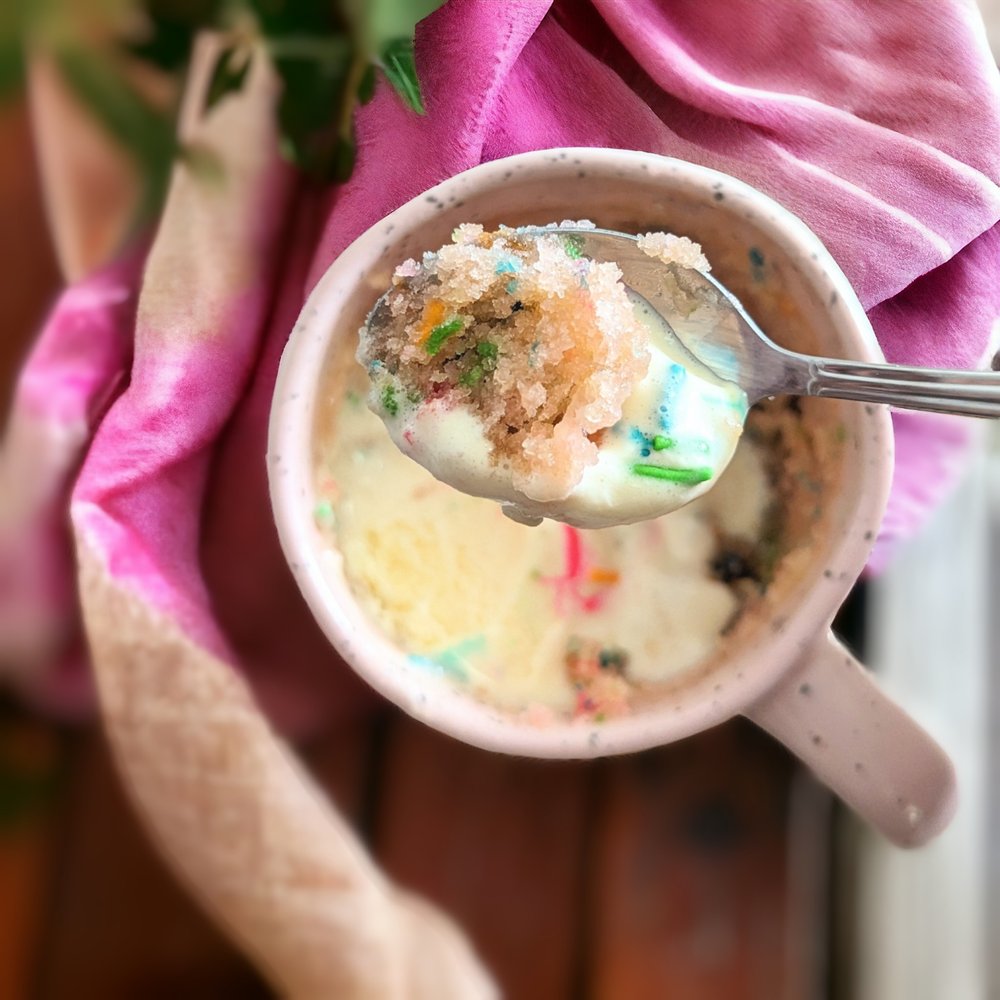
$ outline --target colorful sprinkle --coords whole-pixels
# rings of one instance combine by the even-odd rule
[[[396,393],[395,386],[390,383],[385,385],[382,391],[380,399],[382,407],[388,414],[394,417],[398,415],[399,409],[399,404],[396,398]]]
[[[328,500],[322,500],[317,503],[314,508],[314,516],[318,521],[325,522],[330,522],[334,516],[334,509]]]
[[[463,640],[432,655],[411,654],[408,658],[414,664],[463,682],[469,681],[469,666],[466,661],[470,655],[484,651],[487,646],[485,636],[480,634]]]
[[[461,384],[470,387],[476,385],[483,379],[485,372],[482,364],[478,364],[462,375],[459,380]]]
[[[687,371],[683,366],[672,362],[668,371],[665,388],[665,395],[659,408],[661,428],[668,433],[671,429],[673,421],[671,407],[687,376]]]
[[[507,283],[506,288],[506,292],[512,295],[516,293],[518,286],[518,282],[513,279]]]
[[[597,593],[586,593],[582,584],[595,582],[586,567],[587,560],[579,530],[566,524],[562,525],[564,541],[564,570],[560,575],[553,577],[542,577],[541,582],[553,585],[556,609],[559,614],[567,614],[574,605],[586,613],[592,613],[601,609],[608,595],[607,584],[603,584]]]
[[[435,355],[450,336],[462,329],[464,325],[462,319],[455,318],[434,328],[427,339],[425,346],[426,352],[430,355]]]
[[[583,256],[583,239],[577,236],[567,236],[562,240],[564,250],[567,256],[574,260],[579,259]]]
[[[498,349],[497,345],[488,341],[483,341],[476,344],[475,349],[480,358],[491,361],[496,361],[498,354]]]
[[[707,481],[712,478],[712,469],[705,467],[687,469],[641,464],[636,464],[631,468],[634,474],[641,476],[674,482],[687,485],[692,485]]]
[[[616,570],[600,567],[595,567],[590,570],[588,575],[591,582],[606,585],[613,585],[618,583],[620,579],[620,574]]]
[[[497,275],[504,274],[515,274],[519,272],[521,268],[520,261],[513,258],[505,258],[496,263],[495,272]]]
[[[445,316],[445,305],[443,301],[438,299],[433,299],[427,303],[423,313],[418,339],[418,344],[425,344],[435,328],[441,324]]]
[[[652,439],[651,444],[653,451],[661,451],[672,448],[676,446],[676,441],[672,438],[661,435],[655,435]]]

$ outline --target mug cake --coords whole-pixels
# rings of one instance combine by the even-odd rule
[[[440,386],[457,391],[464,405],[501,363],[502,352],[529,349],[487,322],[449,318],[447,310],[462,314],[435,282],[416,295],[409,285],[426,274],[410,260],[397,269],[395,287],[408,291],[382,323],[399,334],[392,350],[366,326],[357,363],[355,342],[345,341],[328,357],[319,395],[313,446],[315,523],[331,569],[344,574],[361,608],[415,666],[510,714],[538,725],[561,717],[596,723],[625,715],[650,698],[661,697],[692,674],[709,668],[744,620],[765,604],[778,562],[793,559],[821,514],[823,469],[838,464],[845,433],[822,433],[803,414],[812,401],[767,401],[752,411],[741,439],[744,408],[711,489],[672,513],[646,521],[595,528],[546,520],[533,527],[511,521],[491,499],[460,492],[405,455],[415,421],[446,396]],[[613,426],[598,428],[623,440],[630,465],[654,468],[667,447],[693,455],[702,441],[679,417],[677,427],[634,428],[625,393],[618,402]],[[530,259],[514,256],[507,241],[486,261],[481,294],[503,281],[489,308],[511,326],[521,320],[513,303],[542,294],[525,280]],[[482,227],[456,234],[454,246],[484,245]],[[515,483],[522,491],[540,493],[529,466]],[[639,340],[620,351],[626,372],[643,347]],[[682,250],[700,264],[697,248],[685,241]],[[551,501],[554,482],[551,473],[541,489]],[[711,413],[699,412],[703,429],[712,430]],[[483,262],[465,257],[465,272]]]

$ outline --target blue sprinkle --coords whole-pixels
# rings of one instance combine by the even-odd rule
[[[630,437],[637,446],[642,457],[649,457],[651,444],[647,435],[643,433],[639,427],[633,425],[630,429]]]
[[[486,637],[480,634],[461,641],[431,656],[412,654],[408,656],[410,662],[439,676],[448,677],[456,681],[465,682],[469,680],[469,674],[464,660],[470,655],[483,651],[486,646]]]
[[[504,274],[515,274],[519,272],[521,268],[520,261],[513,258],[505,258],[496,263],[495,272],[497,275]]]
[[[661,428],[668,432],[672,429],[672,419],[671,406],[676,395],[686,379],[687,371],[681,364],[673,363],[669,368],[664,400],[663,404],[659,407]]]
[[[506,286],[506,290],[508,294],[513,294],[516,292],[518,284],[516,280],[510,280]]]

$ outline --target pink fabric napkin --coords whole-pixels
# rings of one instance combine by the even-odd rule
[[[141,671],[127,666],[129,648],[144,665],[163,635],[186,651],[153,685],[160,694],[199,656],[239,671],[278,727],[301,731],[358,710],[369,694],[338,661],[304,607],[279,550],[266,496],[265,427],[278,360],[299,308],[320,274],[352,240],[386,213],[443,178],[486,160],[553,145],[596,145],[640,149],[702,163],[744,179],[791,208],[819,234],[854,284],[890,361],[968,368],[982,363],[1000,307],[1000,83],[972,0],[933,0],[876,4],[861,0],[774,0],[767,4],[733,4],[723,0],[451,0],[417,30],[417,57],[428,115],[416,117],[384,83],[358,117],[359,156],[351,182],[327,192],[308,191],[273,155],[273,136],[254,118],[241,119],[242,98],[228,98],[198,128],[221,135],[236,183],[202,192],[180,168],[142,276],[133,261],[114,265],[68,291],[56,306],[22,377],[0,467],[0,497],[31,487],[31,502],[0,505],[0,663],[19,664],[20,688],[53,706],[85,708],[82,658],[71,658],[77,604],[72,598],[73,555],[65,537],[67,494],[85,586],[83,596],[105,714],[129,712],[119,683],[141,684]],[[873,563],[879,567],[895,542],[916,530],[953,480],[969,432],[965,423],[910,414],[896,417],[898,455],[893,495]]]

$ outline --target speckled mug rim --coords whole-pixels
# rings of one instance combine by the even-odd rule
[[[772,631],[765,642],[732,651],[709,675],[726,683],[691,682],[681,703],[665,698],[663,704],[598,724],[567,720],[538,727],[482,702],[413,664],[366,616],[337,567],[323,566],[319,537],[313,520],[312,439],[315,404],[336,319],[335,304],[378,267],[391,234],[419,231],[441,209],[474,191],[482,192],[564,170],[567,159],[596,177],[635,178],[647,183],[661,177],[674,193],[683,188],[722,194],[739,205],[782,249],[798,260],[799,272],[819,291],[826,310],[836,309],[837,324],[852,346],[855,360],[884,361],[866,314],[848,280],[815,234],[791,212],[748,184],[709,168],[656,154],[601,148],[569,148],[536,151],[482,164],[446,180],[397,209],[359,237],[337,258],[313,289],[292,332],[280,364],[270,416],[267,462],[272,506],[282,547],[297,583],[320,626],[344,658],[373,688],[416,718],[467,743],[495,751],[546,758],[587,757],[632,751],[675,741],[741,714],[792,670],[803,653],[822,636],[865,565],[886,504],[892,471],[892,430],[887,408],[854,406],[851,411],[859,443],[857,489],[838,492],[841,502],[852,505],[850,533],[835,541],[826,570],[806,585],[781,629]]]

